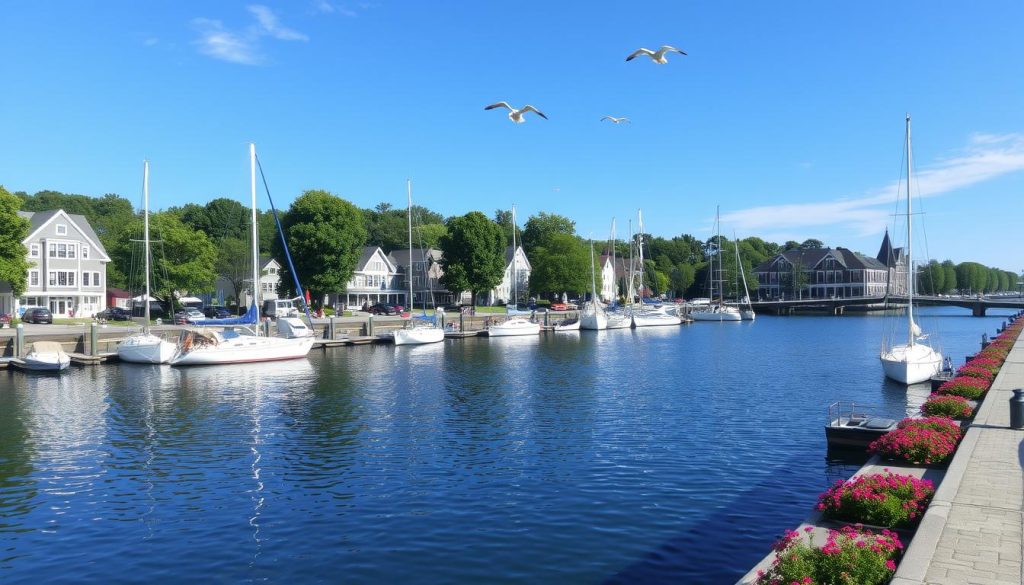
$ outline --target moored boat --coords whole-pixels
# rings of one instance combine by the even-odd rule
[[[48,371],[55,372],[64,370],[68,368],[70,364],[70,357],[64,352],[60,343],[52,341],[37,341],[32,344],[32,349],[22,361],[22,368],[34,371]]]

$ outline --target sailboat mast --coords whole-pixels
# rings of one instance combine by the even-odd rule
[[[596,283],[596,273],[594,253],[593,246],[593,241],[591,238],[590,245],[591,268],[592,274],[592,296],[591,301],[595,303],[597,298]]]
[[[716,254],[718,262],[718,272],[719,298],[720,304],[724,304],[724,283],[722,277],[721,237],[720,232],[720,206],[716,206]],[[712,261],[712,276],[714,280],[714,261]]]
[[[407,179],[408,209],[408,231],[409,253],[409,273],[406,275],[409,282],[409,311],[411,315],[414,308],[412,271],[413,261],[413,248],[412,235],[411,212],[412,205],[411,194],[411,180]]]
[[[512,297],[514,310],[518,310],[517,276],[516,249],[516,209],[514,204],[512,207],[512,221],[513,225],[512,240]],[[505,312],[508,312],[507,307]]]
[[[908,303],[907,307],[908,323],[908,345],[913,347],[915,339],[913,313],[913,268],[912,245],[912,214],[911,191],[911,160],[912,156],[911,139],[911,120],[909,112],[906,116],[907,177],[907,291]]]
[[[613,285],[612,289],[613,301],[617,302],[619,295],[617,272],[616,245],[616,224],[615,219],[613,216],[611,227],[611,246],[612,268],[612,275]]]
[[[260,288],[259,273],[258,250],[258,228],[256,198],[256,161],[255,144],[250,142],[250,164],[251,168],[250,173],[251,214],[252,260],[252,279],[253,303],[259,311],[259,300]],[[298,294],[303,294],[299,290]]]
[[[148,160],[144,160],[144,167],[143,201],[144,205],[144,242],[145,290],[144,307],[145,327],[148,328],[150,321],[150,289],[151,285],[150,278],[150,245],[149,222],[149,194],[148,190],[149,168]]]
[[[642,210],[638,208],[638,240],[639,262],[639,293],[641,307],[643,304],[644,282],[644,275],[645,271],[643,247],[644,228],[642,218]]]

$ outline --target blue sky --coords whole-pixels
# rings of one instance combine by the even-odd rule
[[[914,151],[925,233],[915,231],[917,258],[972,260],[1019,272],[1024,178],[1024,2],[673,2],[638,4],[602,2],[514,3],[299,0],[291,2],[39,2],[5,4],[0,67],[6,84],[0,95],[0,183],[13,192],[48,189],[99,196],[111,192],[140,201],[142,159],[150,158],[152,206],[160,208],[224,196],[247,200],[247,142],[255,141],[277,204],[284,207],[305,189],[324,188],[365,208],[383,201],[404,207],[406,177],[413,180],[415,202],[449,215],[517,206],[521,220],[543,210],[575,219],[578,233],[604,240],[615,216],[620,236],[641,207],[648,233],[710,235],[717,204],[721,206],[723,232],[780,242],[812,238],[874,255],[895,210],[894,184],[900,179],[904,113],[913,115]],[[633,49],[671,44],[689,52],[660,66],[645,58],[624,62]],[[484,111],[483,106],[499,101],[537,106],[550,120],[529,114],[524,124],[513,124],[502,110]],[[604,115],[629,116],[630,125],[598,121]]]

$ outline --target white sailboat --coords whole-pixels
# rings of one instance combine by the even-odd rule
[[[689,316],[696,322],[738,322],[742,320],[741,313],[737,307],[726,305],[724,301],[724,288],[721,276],[722,270],[720,223],[718,210],[716,207],[716,254],[711,258],[709,268],[710,300],[707,304],[696,306]],[[715,282],[718,282],[718,300],[715,299]],[[716,265],[717,258],[717,271]]]
[[[540,331],[540,325],[522,317],[514,316],[500,323],[489,326],[487,330],[490,337],[520,336],[537,335]],[[506,304],[507,314],[512,315],[519,313],[518,306],[517,248],[515,242],[516,223],[515,214],[516,210],[513,205],[512,214],[513,223],[512,254],[512,295],[511,303],[514,308],[510,310]]]
[[[911,143],[911,121],[909,113],[906,117],[907,200],[906,222],[907,230],[907,269],[906,273],[907,303],[906,321],[907,331],[906,343],[883,342],[880,358],[886,377],[904,384],[912,384],[927,381],[941,370],[943,358],[941,353],[918,339],[923,339],[921,329],[915,322],[913,317],[914,273],[912,250],[912,218],[911,185],[912,154]]]
[[[438,326],[435,315],[432,321],[427,320],[425,310],[425,301],[423,317],[419,319],[414,315],[414,297],[412,271],[413,259],[411,181],[407,180],[408,202],[409,270],[407,276],[409,286],[410,326],[406,328],[394,331],[393,336],[395,345],[415,345],[442,342],[445,337],[443,329]],[[424,276],[429,278],[426,272],[427,268],[424,256]]]
[[[636,328],[642,327],[680,325],[682,321],[677,315],[667,313],[661,305],[657,306],[645,305],[643,301],[644,281],[643,275],[645,271],[643,245],[644,229],[641,210],[638,210],[638,219],[639,235],[638,239],[639,261],[640,304],[632,312],[632,325]]]
[[[750,301],[749,292],[745,276],[745,272],[738,249],[738,241],[734,231],[734,246],[737,268],[742,284],[744,296],[739,302],[739,310],[742,320],[755,320],[756,316]]]
[[[174,366],[231,364],[295,359],[305,357],[311,348],[314,340],[312,335],[290,338],[262,336],[259,330],[245,325],[232,325],[220,330],[205,327],[183,331],[179,339],[177,355],[169,362]],[[252,240],[252,275],[253,305],[249,310],[254,313],[259,306],[260,274],[258,256],[258,223],[256,201],[256,162],[255,145],[250,143],[250,169]]]
[[[631,307],[618,307],[605,311],[606,324],[604,329],[620,329],[631,328],[632,324],[632,314]],[[616,231],[614,217],[612,221],[611,238],[613,273],[613,281],[616,281],[614,294],[617,298],[618,292],[618,285],[614,275],[617,268],[615,253]],[[630,285],[629,297],[632,297],[632,290]],[[632,280],[632,273],[630,277]]]
[[[127,337],[117,345],[117,354],[120,361],[135,363],[160,364],[169,362],[177,350],[177,345],[154,334],[149,330],[150,316],[151,282],[149,216],[149,194],[148,190],[149,166],[148,160],[144,162],[143,198],[144,202],[144,231],[143,240],[144,248],[145,294],[143,298],[144,312],[144,319],[142,331]]]
[[[593,330],[606,330],[608,322],[604,307],[601,304],[596,288],[596,269],[594,261],[593,243],[591,240],[590,245],[590,249],[592,276],[592,287],[591,298],[584,306],[580,314],[579,321],[579,325],[582,329]],[[613,279],[614,277],[614,263],[613,265]]]

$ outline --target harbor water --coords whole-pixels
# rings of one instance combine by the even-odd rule
[[[315,352],[306,360],[255,365],[184,368],[120,365],[72,369],[60,377],[0,370],[0,583],[222,582],[227,583],[732,583],[768,552],[773,539],[808,515],[823,488],[857,468],[827,460],[823,428],[829,404],[839,399],[876,404],[895,417],[915,410],[928,394],[927,384],[908,389],[884,380],[878,358],[886,317],[759,317],[756,322],[542,335],[538,338],[465,339],[427,346],[363,346]],[[961,309],[924,309],[923,325],[957,365],[979,349],[982,333],[992,336],[1009,311],[978,319]]]

